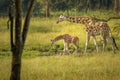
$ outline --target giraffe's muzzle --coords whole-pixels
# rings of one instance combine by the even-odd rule
[[[59,22],[60,21],[55,22],[58,24]]]

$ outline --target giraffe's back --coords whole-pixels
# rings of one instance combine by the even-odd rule
[[[93,36],[100,35],[109,35],[110,28],[109,27],[107,23],[103,22],[95,22],[95,23],[91,25],[87,25],[86,27],[86,31],[91,35],[95,35]]]
[[[77,36],[72,36],[68,34],[64,34],[64,36],[63,34],[65,42],[72,43],[74,43],[80,40],[79,39]]]

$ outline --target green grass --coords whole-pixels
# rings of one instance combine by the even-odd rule
[[[58,55],[54,56],[49,56],[27,57],[23,57],[22,60],[21,78],[21,80],[119,80],[120,78],[120,57],[119,59],[120,53],[116,54],[114,54],[107,52],[109,53],[101,54],[96,54],[92,53],[90,54],[68,55],[70,56],[66,55],[62,56]],[[0,66],[0,76],[1,80],[9,80],[10,72],[11,57],[10,56],[8,57],[0,57],[0,62],[2,62]]]

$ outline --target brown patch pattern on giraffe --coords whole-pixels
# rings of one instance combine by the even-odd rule
[[[68,50],[69,44],[72,43],[73,43],[75,49],[77,52],[79,42],[79,38],[76,36],[72,36],[68,34],[62,34],[64,35],[60,35],[56,37],[52,40],[51,41],[51,45],[53,45],[56,41],[61,40],[63,39],[64,41],[64,52],[67,52]]]

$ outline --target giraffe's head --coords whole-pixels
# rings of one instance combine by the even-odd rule
[[[67,16],[61,15],[60,16],[57,21],[57,23],[67,20]]]

